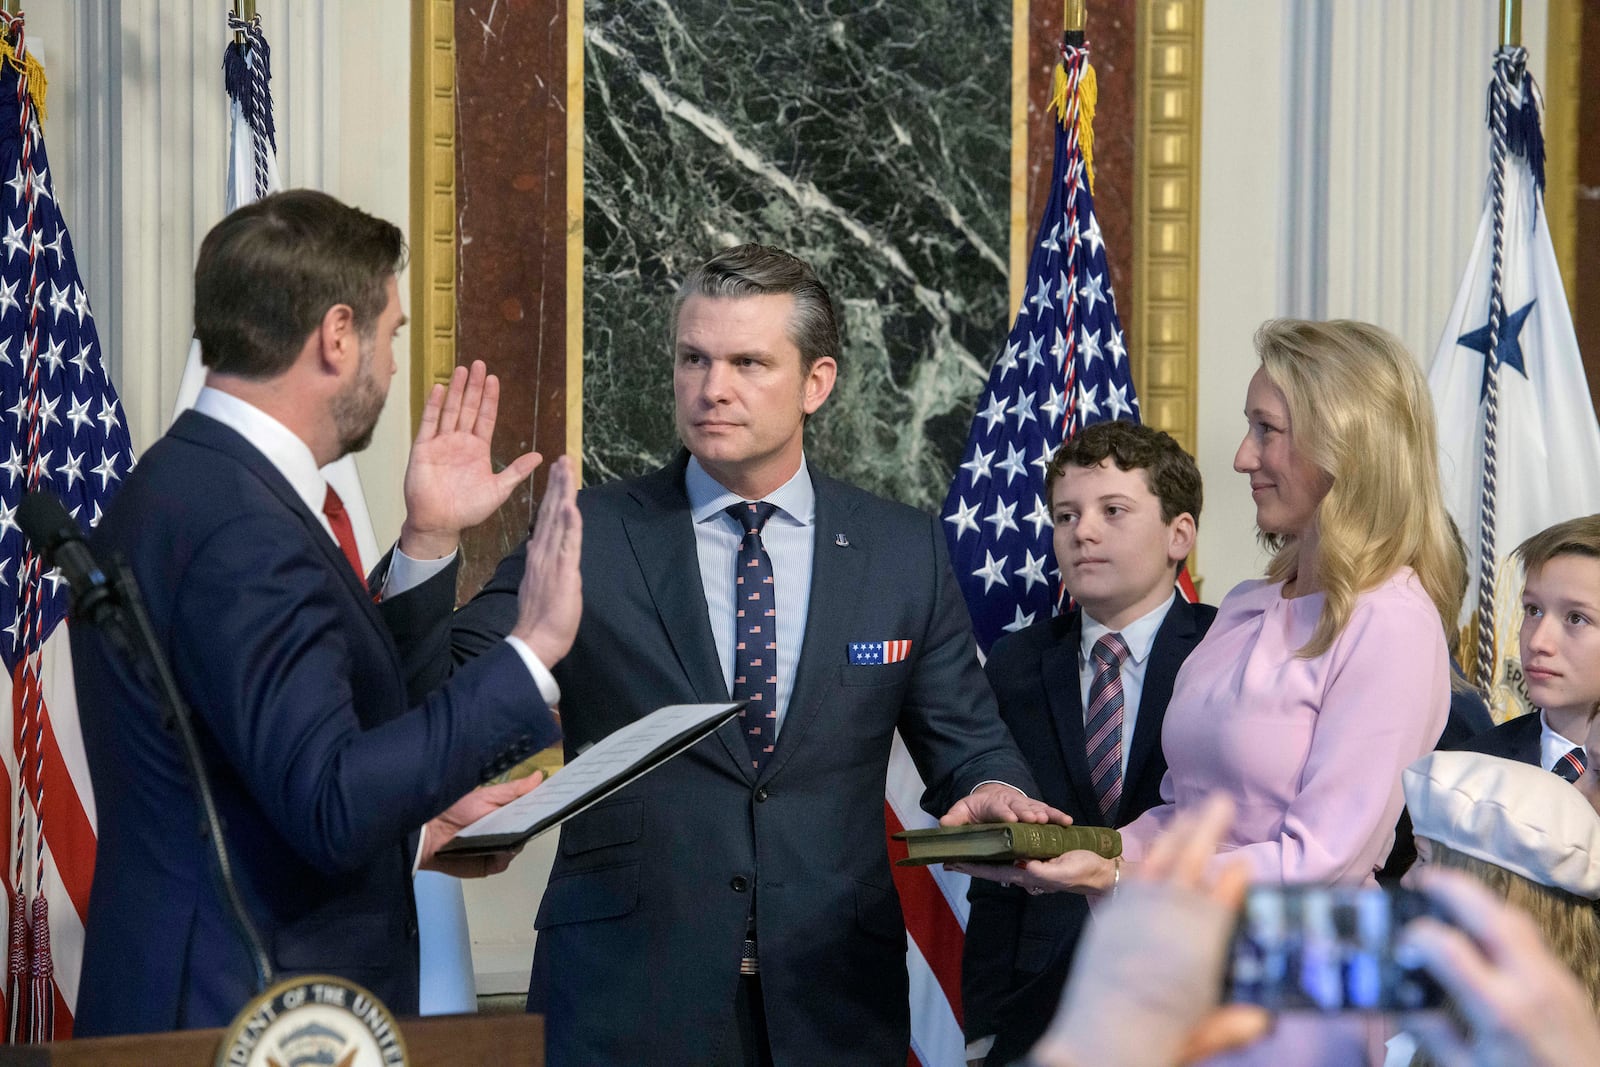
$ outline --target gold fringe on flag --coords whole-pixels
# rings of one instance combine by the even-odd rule
[[[1078,129],[1079,141],[1091,194],[1094,190],[1093,142],[1093,121],[1097,100],[1097,80],[1092,64],[1085,60],[1079,87]],[[1060,121],[1064,121],[1067,105],[1067,79],[1064,64],[1058,63],[1053,77],[1052,92],[1049,109]]]
[[[45,102],[47,90],[47,80],[43,64],[30,52],[19,59],[11,43],[0,36],[0,61],[16,69],[26,80],[28,94],[34,109],[41,123],[47,118]]]

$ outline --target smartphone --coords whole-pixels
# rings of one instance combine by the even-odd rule
[[[1405,925],[1418,916],[1440,914],[1426,896],[1400,888],[1311,885],[1261,886],[1249,890],[1232,945],[1226,978],[1228,1000],[1260,1005],[1276,1012],[1420,1011],[1441,1006],[1444,992],[1427,973],[1402,966],[1394,960],[1394,944]]]

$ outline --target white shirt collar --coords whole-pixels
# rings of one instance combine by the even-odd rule
[[[210,387],[204,387],[196,400],[194,410],[215,420],[236,431],[258,450],[287,481],[315,517],[321,515],[328,488],[308,445],[281,422],[240,398]]]
[[[1541,746],[1547,764],[1559,759],[1575,748],[1583,749],[1584,743],[1567,738],[1550,725],[1542,707],[1539,711],[1539,718],[1541,729]]]
[[[1167,613],[1173,604],[1177,596],[1175,588],[1173,593],[1155,609],[1118,631],[1129,652],[1129,657],[1133,662],[1142,664],[1151,652],[1156,635]],[[1112,632],[1111,628],[1094,619],[1086,611],[1081,613],[1080,663],[1087,663],[1093,648],[1100,638]]]
[[[744,499],[720,484],[705,469],[692,454],[685,472],[685,486],[693,520],[697,524],[713,519],[731,505]],[[790,479],[763,499],[776,505],[778,509],[793,525],[810,526],[815,516],[815,490],[809,475],[807,463],[802,455],[799,468]]]

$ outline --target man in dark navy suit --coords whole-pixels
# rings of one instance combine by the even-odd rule
[[[1083,825],[1121,826],[1160,802],[1159,788],[1167,766],[1161,743],[1162,722],[1178,669],[1212,623],[1214,607],[1188,603],[1174,591],[1176,574],[1193,545],[1202,502],[1202,482],[1194,461],[1167,433],[1121,421],[1091,425],[1057,451],[1046,474],[1057,561],[1076,609],[1001,638],[985,664],[1003,718],[1032,769],[1043,799]],[[1056,1009],[1088,910],[1084,896],[1063,893],[1028,896],[1019,888],[974,878],[963,962],[963,1001],[970,1059],[1005,1065],[1021,1058],[1042,1033]]]
[[[530,1007],[545,1011],[550,1064],[894,1066],[906,1063],[909,1035],[905,927],[886,855],[884,781],[897,729],[928,787],[922,807],[953,822],[1060,818],[1022,792],[1034,788],[1026,765],[997,717],[936,518],[827,477],[804,454],[804,424],[832,391],[839,358],[838,328],[829,295],[807,263],[778,249],[748,244],[722,251],[688,274],[677,293],[672,330],[676,422],[686,450],[653,474],[583,491],[585,611],[573,652],[559,667],[568,754],[664,703],[749,699],[745,717],[563,827],[559,856],[539,913]],[[458,614],[458,651],[468,656],[505,634],[523,558],[507,557],[483,593]]]
[[[413,873],[418,866],[483,875],[508,860],[453,860],[435,855],[460,827],[532,786],[473,787],[559,735],[548,707],[558,695],[548,671],[570,648],[581,607],[574,480],[565,460],[555,465],[509,637],[426,699],[415,699],[392,630],[415,645],[452,611],[458,532],[488,516],[539,461],[527,454],[496,474],[488,460],[499,387],[479,362],[430,395],[405,477],[407,517],[396,549],[369,586],[360,573],[348,517],[318,469],[369,441],[395,370],[392,339],[404,322],[396,285],[405,245],[399,229],[319,193],[292,190],[233,212],[205,237],[196,269],[195,323],[209,377],[198,401],[133,470],[93,536],[99,558],[125,557],[143,590],[154,629],[193,715],[242,900],[278,973],[329,972],[369,987],[400,1015],[416,1012],[419,975]],[[257,972],[221,890],[177,737],[164,728],[156,698],[91,626],[71,630],[84,738],[99,809],[99,838],[76,1020],[80,1035],[223,1026],[257,990]]]

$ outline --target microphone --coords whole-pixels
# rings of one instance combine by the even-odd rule
[[[54,496],[40,491],[28,491],[17,509],[16,520],[21,530],[47,565],[61,570],[71,589],[75,616],[97,625],[114,622],[118,611],[115,592],[105,571],[95,559],[77,523]]]

